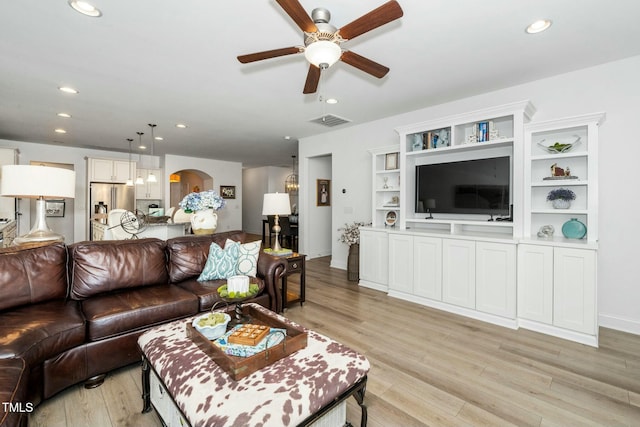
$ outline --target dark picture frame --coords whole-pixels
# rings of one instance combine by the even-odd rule
[[[231,186],[221,185],[220,188],[220,195],[221,195],[223,199],[235,199],[236,197],[236,186]]]
[[[316,179],[316,206],[331,206],[331,181],[328,179]]]
[[[45,211],[47,217],[65,217],[65,200],[46,200],[45,203]]]

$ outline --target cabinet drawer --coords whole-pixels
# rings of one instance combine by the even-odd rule
[[[303,261],[301,260],[288,260],[287,273],[301,272],[302,270],[302,265]]]

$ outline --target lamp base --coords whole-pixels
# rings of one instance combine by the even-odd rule
[[[13,243],[16,245],[20,245],[38,243],[43,243],[64,242],[64,236],[54,232],[49,228],[46,222],[46,208],[45,201],[41,196],[36,202],[36,221],[30,232],[14,239]]]

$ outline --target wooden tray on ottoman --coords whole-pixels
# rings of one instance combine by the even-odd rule
[[[193,327],[189,322],[186,326],[187,336],[193,340],[195,344],[226,372],[230,375],[233,380],[239,380],[307,346],[307,333],[304,329],[282,322],[275,313],[271,314],[260,311],[249,305],[243,307],[243,313],[251,317],[250,323],[264,325],[275,328],[286,329],[286,338],[280,343],[250,357],[240,357],[226,354],[222,350]],[[233,316],[233,312],[228,313]]]

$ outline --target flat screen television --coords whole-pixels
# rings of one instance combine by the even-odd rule
[[[497,216],[510,216],[510,156],[433,164],[416,166],[415,199],[415,213],[477,214],[487,214]]]

